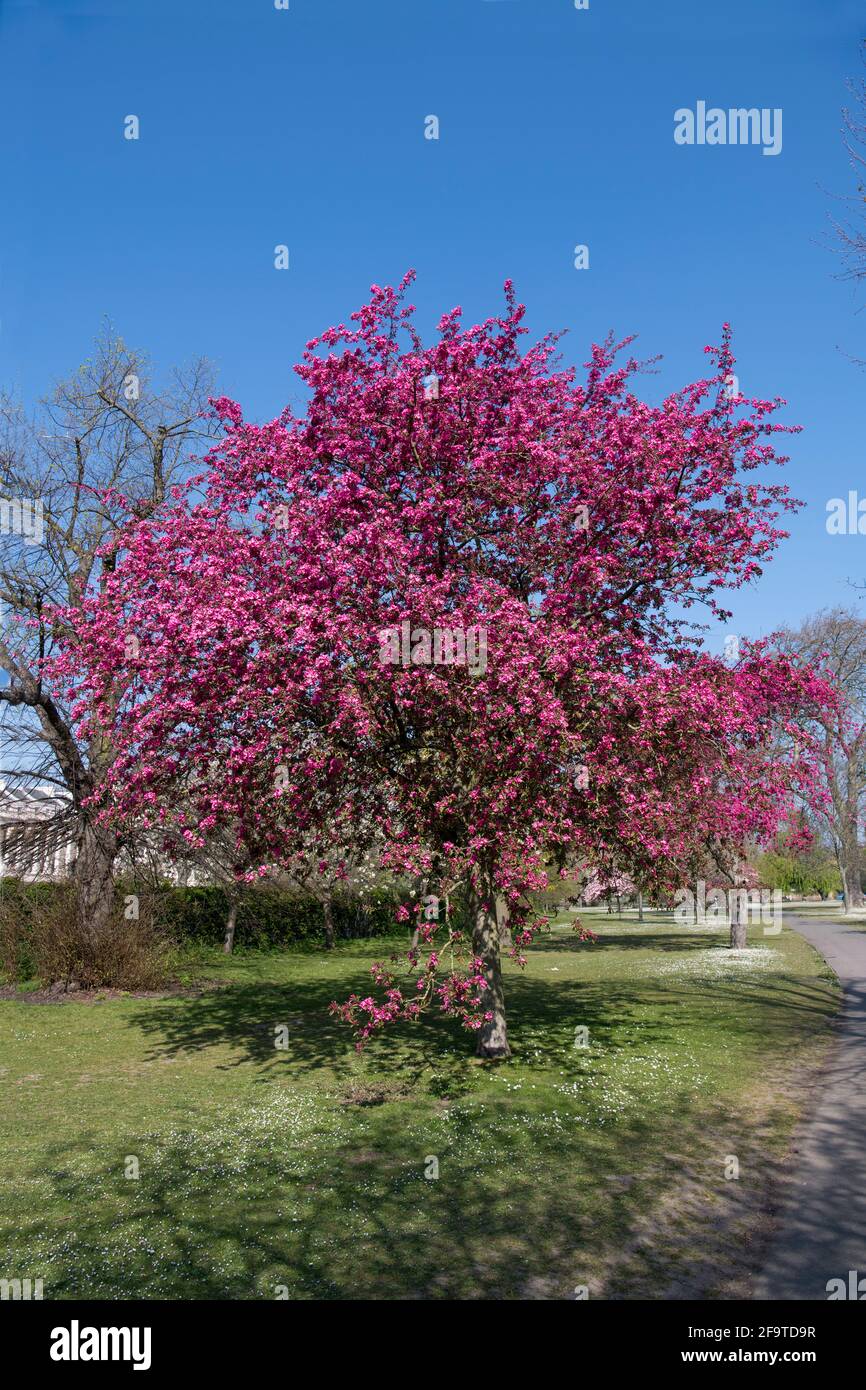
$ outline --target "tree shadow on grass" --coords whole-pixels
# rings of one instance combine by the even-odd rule
[[[129,1021],[150,1039],[149,1059],[229,1048],[228,1058],[213,1058],[214,1067],[229,1068],[253,1064],[265,1079],[282,1067],[295,1076],[330,1073],[347,1083],[359,1073],[415,1084],[425,1075],[428,1089],[442,1096],[464,1094],[474,1079],[465,1067],[485,1065],[473,1059],[475,1037],[453,1020],[431,1013],[411,1024],[395,1025],[366,1045],[359,1063],[350,1031],[327,1012],[335,991],[334,980],[306,980],[290,985],[240,985],[136,1008]],[[618,981],[537,979],[528,974],[510,974],[506,983],[509,1030],[515,1061],[548,1050],[550,1064],[574,1047],[575,1028],[587,1027],[592,1044],[611,1052],[635,1051],[676,1041],[694,1025],[707,1026],[707,1001],[725,1013],[725,1039],[763,1037],[771,1044],[786,1038],[793,1019],[819,1021],[828,1013],[827,983],[768,973],[761,977],[721,979],[629,978]],[[286,1050],[276,1046],[279,1028],[287,1029]]]
[[[651,923],[644,928],[635,923],[635,932],[627,930],[599,935],[598,940],[590,945],[581,941],[577,935],[553,936],[542,934],[533,941],[532,951],[565,952],[593,952],[628,949],[651,951],[674,952],[707,949],[714,944],[727,945],[727,936],[719,931],[693,932],[689,927],[663,934],[651,929]],[[588,926],[593,930],[593,923],[587,922]]]
[[[674,1156],[703,1138],[716,1101],[706,1098],[696,1114],[692,1098],[676,1093],[617,1118],[607,1129],[582,1123],[573,1099],[562,1097],[563,1128],[545,1127],[550,1105],[534,1110],[530,1091],[506,1098],[487,1086],[446,1125],[434,1097],[458,1098],[474,1086],[480,1073],[470,1035],[449,1020],[427,1019],[369,1047],[358,1064],[347,1031],[326,1015],[335,981],[310,978],[290,986],[235,985],[211,993],[136,1006],[129,1022],[146,1033],[153,1057],[200,1051],[212,1066],[254,1064],[264,1097],[291,1096],[298,1075],[320,1082],[321,1129],[294,1132],[277,1116],[268,1132],[245,1130],[243,1107],[214,1116],[213,1133],[160,1132],[142,1139],[141,1180],[124,1181],[117,1153],[103,1154],[88,1138],[49,1148],[33,1178],[51,1183],[53,1197],[31,1221],[18,1219],[8,1238],[17,1250],[47,1248],[46,1297],[271,1299],[280,1287],[300,1299],[567,1298],[576,1282],[606,1286],[605,1258],[629,1245],[640,1213],[677,1189],[681,1174]],[[828,981],[769,974],[745,979],[554,980],[508,975],[508,996],[517,1075],[523,1058],[541,1066],[561,1064],[579,1023],[608,1057],[645,1054],[656,1046],[690,1046],[696,1029],[718,1028],[718,1047],[737,1045],[756,1063],[786,1050],[795,1032],[809,1033],[828,1015]],[[342,1105],[332,1083],[361,1075],[374,1092],[377,1081],[402,1083],[375,1105]],[[273,1047],[273,1026],[289,1027],[289,1051],[284,1055]],[[855,1162],[851,1137],[839,1126],[839,1156]],[[439,1157],[440,1177],[424,1180],[428,1155]],[[732,1140],[715,1144],[719,1153],[739,1151]],[[863,991],[850,1006],[866,1015]],[[230,1047],[230,1060],[206,1054]]]
[[[230,1047],[231,1057],[213,1063],[219,1067],[238,1067],[252,1063],[267,1077],[288,1065],[293,1074],[316,1074],[328,1070],[348,1081],[357,1072],[357,1056],[350,1028],[329,1014],[328,1007],[334,997],[346,997],[355,982],[336,986],[333,980],[307,980],[289,985],[236,985],[186,998],[140,1008],[130,1014],[130,1025],[142,1030],[150,1041],[149,1059]],[[414,1077],[432,1067],[443,1081],[448,1073],[462,1071],[467,1053],[472,1054],[473,1041],[456,1021],[426,1015],[413,1024],[394,1025],[386,1040],[374,1039],[364,1050],[365,1071],[372,1069],[383,1075]],[[282,1028],[286,1028],[285,1048],[277,1046]]]
[[[284,1050],[276,1045],[284,1039],[296,1064],[312,1063],[317,1066],[333,1064],[344,1051],[346,1033],[327,1012],[334,995],[333,981],[305,981],[301,984],[233,984],[195,996],[149,1004],[130,1013],[130,1024],[142,1030],[151,1042],[148,1059],[229,1046],[234,1056],[216,1065],[234,1068],[250,1061],[264,1067],[281,1065]]]
[[[501,1127],[515,1122],[502,1105],[485,1119],[490,1140],[453,1151],[438,1144],[439,1178],[425,1180],[426,1155],[393,1112],[369,1118],[361,1145],[345,1140],[303,1155],[277,1141],[250,1155],[235,1175],[208,1168],[183,1144],[163,1145],[159,1165],[151,1170],[144,1155],[139,1182],[123,1181],[117,1165],[94,1176],[90,1144],[55,1145],[46,1156],[54,1197],[46,1208],[68,1210],[74,1217],[74,1240],[63,1220],[49,1226],[42,1218],[17,1226],[19,1248],[47,1240],[55,1252],[46,1275],[45,1298],[103,1298],[270,1299],[284,1286],[292,1299],[568,1298],[576,1282],[601,1282],[605,1257],[628,1242],[635,1212],[677,1181],[677,1167],[662,1151],[652,1115],[637,1116],[615,1136],[586,1129],[537,1138],[503,1163],[498,1146]],[[636,1173],[631,1187],[608,1181],[613,1146],[616,1174]],[[688,1117],[684,1108],[665,1123],[682,1126]],[[88,1176],[79,1174],[89,1158]]]

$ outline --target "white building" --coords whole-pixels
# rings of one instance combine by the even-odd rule
[[[0,781],[0,876],[18,877],[27,882],[55,880],[69,876],[73,870],[77,849],[69,798],[55,788],[45,785],[23,790]]]
[[[76,821],[69,795],[48,784],[22,790],[0,780],[0,877],[14,877],[26,882],[57,881],[72,875],[77,854]],[[178,884],[195,886],[212,881],[191,863],[173,863],[142,837],[137,843],[138,849],[149,861],[152,868],[164,879]],[[123,849],[115,862],[115,874],[129,873],[133,858]]]

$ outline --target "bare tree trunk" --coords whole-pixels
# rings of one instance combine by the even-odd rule
[[[335,945],[333,915],[333,904],[330,896],[325,899],[323,906],[324,916],[324,931],[325,945],[326,949],[333,949]]]
[[[234,943],[238,908],[237,899],[231,898],[229,904],[229,910],[226,923],[226,927],[223,946],[224,953],[228,954],[232,953]]]
[[[730,948],[735,949],[744,949],[747,944],[747,923],[741,912],[741,897],[736,887],[729,892],[730,916]]]
[[[861,884],[861,852],[857,837],[856,825],[849,832],[841,847],[840,864],[845,901],[845,912],[856,911],[863,909],[864,899]]]
[[[420,941],[421,923],[423,916],[423,907],[429,884],[429,880],[421,875],[416,875],[413,881],[413,901],[417,901],[419,910],[416,918],[416,924],[411,938],[410,949],[417,950]]]
[[[485,875],[485,880],[478,889],[473,885],[470,892],[473,952],[481,960],[481,970],[485,983],[481,991],[482,1011],[486,1016],[478,1033],[477,1054],[483,1058],[504,1059],[511,1055],[508,1043],[501,965],[499,932],[494,901],[489,876]]]
[[[94,946],[104,937],[109,928],[114,908],[114,862],[118,852],[118,839],[115,833],[86,819],[84,823],[78,854],[75,864],[75,876],[78,893],[78,918],[83,941]]]
[[[513,943],[510,925],[510,915],[508,905],[504,896],[500,895],[496,899],[496,916],[500,950],[511,950]]]
[[[642,923],[644,922],[644,918],[643,895],[642,890],[638,890],[638,904],[637,902],[638,910],[638,921]]]

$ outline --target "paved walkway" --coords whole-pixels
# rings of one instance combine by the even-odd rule
[[[814,922],[794,917],[789,923],[818,949],[841,980],[844,996],[836,1046],[820,1083],[815,1106],[795,1138],[792,1159],[792,1187],[754,1293],[755,1299],[828,1300],[827,1281],[840,1277],[847,1285],[850,1270],[864,1280],[861,1296],[866,1297],[866,923],[858,929],[843,922]]]

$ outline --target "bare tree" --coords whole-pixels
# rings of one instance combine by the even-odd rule
[[[841,245],[841,250],[845,268],[842,277],[857,282],[866,280],[866,77],[850,81],[851,104],[843,110],[844,128],[844,141],[854,175],[856,191],[845,200],[852,205],[852,218],[847,222],[835,224]],[[860,56],[866,64],[866,40]]]
[[[827,800],[824,808],[817,808],[818,815],[826,823],[842,880],[846,911],[862,908],[864,900],[861,886],[862,850],[859,829],[866,805],[866,620],[854,611],[839,607],[817,613],[795,630],[785,630],[780,641],[783,650],[798,653],[812,666],[825,668],[840,698],[838,709],[823,711],[812,727],[822,749],[822,781]]]
[[[96,341],[92,356],[29,414],[10,397],[0,397],[0,663],[9,680],[0,687],[3,778],[22,787],[47,783],[64,788],[77,839],[76,870],[83,940],[95,942],[112,917],[113,865],[121,843],[118,834],[98,823],[86,803],[98,789],[113,757],[110,742],[98,728],[86,742],[76,736],[64,695],[45,678],[41,665],[64,635],[64,622],[55,609],[75,604],[88,589],[99,586],[115,564],[120,528],[131,516],[148,517],[162,504],[172,484],[181,480],[213,429],[206,402],[213,389],[213,371],[204,359],[170,373],[165,383],[154,384],[147,357],[129,349],[108,325]]]

